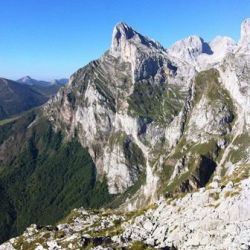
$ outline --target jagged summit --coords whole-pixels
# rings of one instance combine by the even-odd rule
[[[240,48],[240,52],[249,51],[250,49],[250,18],[249,18],[247,19],[246,19],[242,22],[241,27],[241,36],[239,44]]]
[[[126,24],[122,22],[116,25],[113,30],[111,47],[109,51],[109,54],[122,61],[131,64],[131,73],[133,81],[149,77],[156,74],[158,70],[162,65],[162,62],[167,59],[166,55],[166,51],[162,45],[152,39],[142,35]]]
[[[209,45],[214,54],[218,55],[216,56],[221,56],[229,52],[233,52],[235,49],[237,45],[237,44],[232,38],[224,36],[218,36],[210,42]]]
[[[25,76],[17,80],[17,82],[28,85],[50,85],[50,82],[42,81],[34,79],[31,77],[27,75],[28,76]]]
[[[17,80],[17,81],[21,83],[25,83],[30,81],[33,80],[30,76],[26,75],[28,76],[25,76]]]
[[[248,39],[249,42],[250,38],[250,18],[249,18],[247,19],[246,19],[242,22],[241,27],[241,41],[245,40],[243,39]]]
[[[224,45],[223,48],[228,47],[232,47],[237,45],[237,44],[232,38],[225,36],[216,36],[209,44],[209,45],[213,52],[219,49],[217,48],[220,47],[222,45]]]
[[[113,33],[113,39],[117,39],[117,41],[119,40],[121,36],[125,36],[127,38],[125,39],[129,39],[132,38],[135,34],[136,36],[137,32],[133,30],[133,28],[129,26],[125,23],[123,22],[118,23],[114,28]]]
[[[169,50],[170,55],[180,58],[188,62],[194,63],[199,55],[204,54],[202,53],[209,55],[213,54],[213,52],[210,47],[209,44],[204,41],[201,37],[194,35],[193,35],[181,40],[177,41]]]
[[[121,22],[114,26],[112,37],[111,48],[110,50],[112,54],[117,56],[121,55],[123,58],[125,52],[125,55],[132,49],[131,46],[134,46],[134,51],[136,48],[147,49],[159,49],[164,50],[163,46],[161,46],[159,42],[154,41],[154,40],[142,35],[136,31],[131,27],[125,23]]]

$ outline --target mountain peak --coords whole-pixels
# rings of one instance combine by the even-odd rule
[[[250,18],[248,18],[244,20],[241,25],[241,34],[240,43],[241,47],[250,49]]]
[[[250,35],[250,18],[248,18],[244,20],[241,25],[241,36],[248,35]]]
[[[130,27],[125,23],[121,22],[116,25],[115,26],[113,30],[112,36],[111,51],[114,53],[121,51],[124,46],[125,43],[134,36],[135,36],[136,32]]]
[[[209,44],[210,48],[212,49],[213,53],[220,55],[223,55],[227,53],[228,52],[233,52],[237,45],[235,41],[231,38],[226,36],[216,36]]]
[[[28,85],[33,85],[36,80],[35,80],[28,75],[25,76],[17,80],[17,82]]]
[[[135,35],[136,35],[137,32],[133,30],[133,28],[129,26],[125,23],[123,22],[118,23],[114,28],[113,31],[113,39],[118,39],[122,36],[126,37],[126,39],[130,39],[131,38]]]
[[[126,58],[130,56],[132,51],[138,49],[136,48],[147,49],[159,49],[164,50],[164,49],[158,42],[154,41],[154,40],[142,35],[136,31],[130,26],[123,22],[121,22],[116,25],[115,26],[113,30],[112,37],[111,49],[110,50],[112,54],[116,56],[120,56],[124,58]]]
[[[197,57],[202,54],[207,54],[209,55],[213,53],[208,43],[205,42],[201,37],[194,35],[193,35],[176,42],[169,50],[170,55],[174,56],[178,58],[181,58],[188,62],[192,62],[196,61]]]
[[[28,76],[25,76],[21,78],[18,80],[16,81],[20,82],[23,82],[24,83],[28,81],[33,80],[30,76],[26,75]]]

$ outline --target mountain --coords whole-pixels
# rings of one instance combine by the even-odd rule
[[[37,80],[34,79],[29,76],[24,76],[26,77],[23,77],[17,80],[17,82],[28,85],[32,85],[30,86],[34,85],[47,86],[52,84],[50,82]]]
[[[0,234],[3,241],[18,234],[22,235],[3,244],[0,249],[76,249],[80,248],[95,249],[114,249],[123,247],[127,249],[248,249],[250,245],[250,154],[250,108],[249,104],[250,56],[249,50],[250,18],[241,23],[241,40],[237,43],[226,37],[218,37],[209,44],[197,36],[191,36],[175,43],[171,48],[167,49],[154,40],[142,35],[124,23],[117,24],[113,31],[110,49],[99,59],[91,62],[74,73],[67,84],[38,111],[31,111],[18,119],[0,126],[0,193],[3,201],[0,206]]]
[[[66,78],[56,79],[52,81],[51,82],[47,81],[36,80],[32,78],[29,76],[25,76],[17,80],[17,82],[27,85],[29,85],[35,87],[49,87],[53,86],[55,88],[56,86],[59,90],[59,87],[64,86],[68,81],[68,79]]]
[[[56,79],[51,82],[52,86],[53,84],[60,85],[66,85],[67,84],[69,79],[65,78],[60,78],[62,79]]]
[[[39,106],[46,102],[48,100],[45,96],[29,87],[30,86],[24,86],[16,82],[7,79],[1,78],[0,79],[0,120],[5,119],[20,113],[28,110],[34,107]]]
[[[64,78],[60,79],[56,79],[50,82],[48,81],[35,80],[29,76],[26,76],[19,79],[16,81],[21,84],[31,86],[32,89],[40,93],[48,98],[56,94],[61,87],[65,85],[68,81],[68,79]]]
[[[173,56],[192,63],[193,64],[194,64],[198,57],[202,54],[209,55],[213,54],[213,52],[211,48],[208,43],[207,43],[201,38],[197,36],[189,36],[189,37],[182,40],[178,41],[168,50],[169,54]]]
[[[28,85],[33,86],[42,86],[44,87],[54,85],[64,85],[68,82],[68,78],[56,79],[52,81],[43,81],[34,79],[29,76],[24,76],[26,77],[23,77],[17,80],[17,82]]]

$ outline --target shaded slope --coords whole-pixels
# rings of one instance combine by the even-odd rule
[[[0,120],[5,119],[9,117],[28,110],[32,108],[40,105],[46,102],[48,98],[42,94],[34,90],[28,86],[22,85],[16,82],[9,80],[1,78],[0,79]]]
[[[89,207],[98,207],[108,202],[111,198],[107,191],[105,181],[102,183],[96,180],[96,173],[94,164],[89,154],[77,141],[63,142],[63,136],[60,132],[54,133],[49,122],[43,118],[39,119],[34,112],[30,113],[14,122],[0,126],[1,134],[4,130],[6,135],[1,140],[6,140],[0,147],[0,188],[1,198],[5,201],[0,207],[1,220],[0,221],[0,240],[1,242],[14,235],[19,234],[29,225],[33,223],[43,224],[54,223],[64,216],[73,208],[82,206]],[[40,120],[28,129],[27,128],[35,118]],[[9,155],[7,148],[11,148],[15,151]],[[9,138],[8,134],[13,134]]]

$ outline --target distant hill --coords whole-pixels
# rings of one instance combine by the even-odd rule
[[[27,85],[34,86],[32,85],[36,85],[47,86],[52,84],[50,82],[37,80],[34,79],[29,76],[24,76],[26,77],[23,77],[17,80],[17,82]]]
[[[0,120],[5,119],[22,112],[43,104],[48,100],[48,95],[45,94],[45,89],[39,90],[27,85],[23,85],[17,82],[8,79],[0,78]]]
[[[68,80],[67,78],[64,78],[60,79],[56,79],[51,82],[52,84],[63,85],[67,84]]]
[[[47,86],[39,85],[34,85],[30,86],[30,88],[39,93],[49,98],[50,97],[55,95],[62,86],[63,86],[65,85],[54,84],[52,85],[45,85]]]
[[[60,85],[60,86],[64,85],[68,82],[68,78],[56,79],[52,81],[48,81],[38,80],[34,79],[29,76],[25,76],[17,80],[17,82],[27,85],[34,86],[45,86]]]
[[[30,76],[26,76],[17,80],[17,82],[22,84],[23,85],[27,85],[29,86],[36,91],[47,97],[49,97],[55,95],[61,87],[65,85],[68,81],[68,79],[67,78],[57,79],[54,80],[50,82],[50,81],[37,80],[30,77]]]

